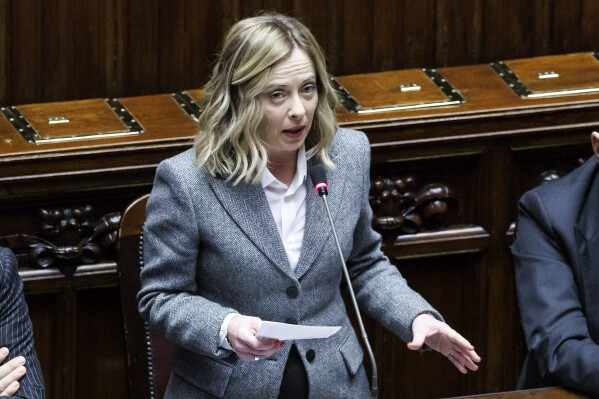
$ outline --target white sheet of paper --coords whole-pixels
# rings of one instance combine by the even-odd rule
[[[263,321],[261,326],[256,335],[259,338],[272,338],[282,340],[290,340],[309,339],[326,338],[334,334],[340,330],[342,326],[306,326],[267,321]]]

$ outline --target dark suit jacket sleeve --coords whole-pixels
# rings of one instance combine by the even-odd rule
[[[20,381],[20,389],[14,397],[19,398],[44,398],[44,385],[40,365],[34,349],[34,344],[32,326],[23,292],[23,283],[19,276],[17,263],[14,254],[6,248],[0,248],[0,346],[6,346],[9,350],[9,359],[19,356],[25,356],[27,373]]]
[[[543,379],[548,380],[553,379],[563,385],[599,394],[599,346],[591,338],[583,309],[570,255],[567,249],[565,234],[554,221],[559,218],[560,211],[554,208],[548,209],[545,203],[535,190],[524,195],[519,205],[519,214],[517,230],[517,238],[512,248],[515,263],[516,283],[524,332],[528,348]],[[573,231],[572,225],[569,231]]]

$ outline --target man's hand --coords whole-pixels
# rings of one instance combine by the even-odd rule
[[[19,356],[0,366],[0,396],[13,396],[18,390],[20,386],[19,381],[26,373],[25,363],[26,361],[24,357]],[[0,363],[5,361],[9,354],[9,349],[3,346],[0,350]]]

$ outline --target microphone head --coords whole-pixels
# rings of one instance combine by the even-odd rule
[[[320,196],[328,195],[328,187],[325,170],[323,166],[318,163],[310,168],[309,173],[315,188],[315,189]]]

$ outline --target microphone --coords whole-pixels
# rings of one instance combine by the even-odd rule
[[[370,359],[372,371],[372,385],[371,390],[373,399],[376,399],[378,395],[377,372],[376,362],[364,327],[360,312],[343,255],[330,212],[327,200],[328,190],[328,186],[326,178],[326,174],[323,165],[317,164],[310,168],[309,173],[316,191],[323,200],[334,238],[339,254],[345,279],[348,287],[351,299],[357,318],[360,330]]]

